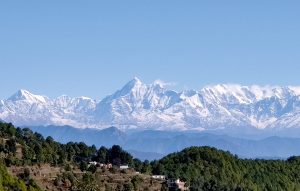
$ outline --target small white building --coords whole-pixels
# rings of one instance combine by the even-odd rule
[[[112,164],[108,163],[109,164],[98,163],[97,165],[102,168],[109,169],[113,168],[112,167]]]
[[[96,166],[97,164],[97,162],[96,161],[93,161],[89,162],[89,165],[93,165]]]
[[[185,182],[180,181],[180,179],[168,179],[167,182],[168,187],[171,188],[175,188],[175,190],[179,190],[184,191],[190,189],[187,187],[185,187]]]
[[[119,168],[122,170],[128,169],[130,167],[127,165],[121,165]]]
[[[165,180],[167,178],[163,175],[152,175],[153,180],[154,179]]]

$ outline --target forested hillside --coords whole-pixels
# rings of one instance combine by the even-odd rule
[[[17,172],[15,176],[18,176],[20,181],[24,178],[30,176],[30,172],[34,172],[35,176],[42,169],[49,172],[46,174],[50,174],[48,182],[53,178],[51,171],[57,171],[54,173],[56,178],[52,181],[56,188],[65,187],[65,190],[85,190],[79,186],[87,186],[87,187],[95,185],[95,174],[97,170],[95,166],[87,164],[91,161],[107,164],[112,164],[116,169],[119,165],[126,164],[133,168],[145,172],[150,172],[150,168],[146,168],[143,166],[150,166],[149,162],[144,163],[137,159],[133,159],[133,157],[119,146],[115,145],[110,148],[101,147],[97,150],[96,146],[88,146],[82,142],[78,143],[70,142],[66,144],[61,144],[55,141],[50,137],[45,138],[41,135],[33,132],[27,128],[15,128],[12,124],[6,123],[0,123],[0,148],[1,158],[4,164],[2,172],[7,172],[4,167],[5,166]],[[27,186],[34,188],[34,180],[25,179],[27,182]],[[7,185],[5,181],[7,180],[3,178],[3,186]],[[21,173],[19,167],[25,167]],[[17,179],[10,179],[17,181],[14,185],[18,183]],[[50,166],[47,170],[44,166]],[[113,169],[111,169],[114,173],[118,173]],[[27,176],[23,176],[25,172]],[[38,169],[35,171],[32,169]]]
[[[66,144],[61,144],[55,141],[50,137],[45,138],[38,133],[33,132],[27,128],[22,129],[20,128],[15,128],[12,124],[0,123],[0,138],[1,136],[0,152],[6,157],[4,157],[6,165],[30,165],[47,163],[53,165],[64,165],[70,163],[74,163],[87,162],[93,160],[104,163],[112,163],[113,165],[128,164],[133,167],[136,165],[140,165],[140,161],[134,158],[120,147],[116,145],[109,149],[102,147],[98,149],[94,146],[88,146],[82,142],[77,143],[75,142],[70,142]]]
[[[158,161],[152,162],[153,173],[158,174],[165,174],[169,177],[179,177],[186,181],[190,186],[190,190],[270,190],[300,190],[300,157],[291,157],[287,160],[243,160],[227,152],[208,147],[191,147],[180,152],[171,154]]]
[[[166,175],[167,178],[180,178],[192,190],[300,190],[300,157],[291,157],[287,160],[253,160],[241,159],[227,152],[209,147],[191,147],[179,152],[171,154],[157,161],[141,161],[132,157],[129,153],[125,151],[119,146],[115,145],[110,148],[101,147],[98,149],[94,146],[87,146],[84,142],[76,143],[72,142],[65,144],[61,144],[55,141],[50,137],[45,138],[39,134],[35,133],[28,129],[15,128],[12,124],[0,123],[0,148],[1,158],[0,173],[1,177],[0,182],[0,190],[40,190],[40,185],[47,190],[57,190],[57,189],[78,191],[93,190],[148,190],[167,189],[166,185],[161,181],[156,181],[151,179],[150,175],[154,174],[159,175]],[[94,166],[89,164],[90,161],[106,164],[112,164],[114,167],[108,170]],[[128,171],[118,170],[118,165],[127,164],[132,168]],[[39,179],[39,173],[49,170],[48,174],[44,174],[43,179]],[[136,174],[137,170],[141,174]],[[6,170],[7,167],[11,173]]]
[[[33,180],[28,177],[22,176],[22,174],[17,178],[18,177],[14,177],[9,174],[4,164],[1,161],[0,168],[0,191],[41,191],[41,189],[37,186]]]

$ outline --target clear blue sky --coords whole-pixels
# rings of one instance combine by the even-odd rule
[[[225,83],[287,85],[300,85],[300,1],[253,0],[249,1],[222,1],[206,0],[200,1],[152,0],[122,1],[78,0],[24,1],[11,0],[0,2],[0,52],[1,84],[0,99],[6,98],[20,88],[28,89],[35,93],[44,94],[54,97],[64,94],[75,96],[83,95],[99,99],[113,92],[135,76],[148,83],[157,79],[177,83],[176,89],[190,88],[199,89],[206,84]]]

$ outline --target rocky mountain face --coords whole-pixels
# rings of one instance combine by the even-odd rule
[[[221,130],[219,131],[253,129],[258,130],[263,129],[267,130],[294,129],[300,127],[300,87],[255,86],[246,86],[227,84],[222,84],[204,87],[202,90],[192,90],[177,92],[169,89],[162,83],[158,81],[151,84],[144,84],[138,78],[134,78],[121,89],[99,101],[85,97],[79,97],[73,98],[66,96],[61,96],[54,99],[50,99],[46,96],[36,95],[25,90],[20,90],[6,100],[0,100],[0,119],[7,122],[11,122],[17,125],[22,126],[55,125],[63,126],[68,125],[79,128],[95,128],[102,129],[113,126],[123,130],[135,129],[142,130],[148,129],[155,130],[193,130],[198,131]]]

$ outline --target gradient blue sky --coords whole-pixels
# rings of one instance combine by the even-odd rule
[[[148,84],[156,79],[176,83],[175,89],[193,88],[198,90],[206,84],[229,83],[272,85],[300,85],[300,1],[278,1],[274,0],[256,1],[220,1],[194,1],[158,0],[94,1],[70,0],[32,1],[11,0],[0,2],[0,50],[1,84],[0,98],[5,99],[18,89],[23,88],[39,94],[45,94],[51,97],[55,97],[64,94],[75,96],[85,95],[97,99],[102,98],[120,88],[134,76],[138,77]]]

